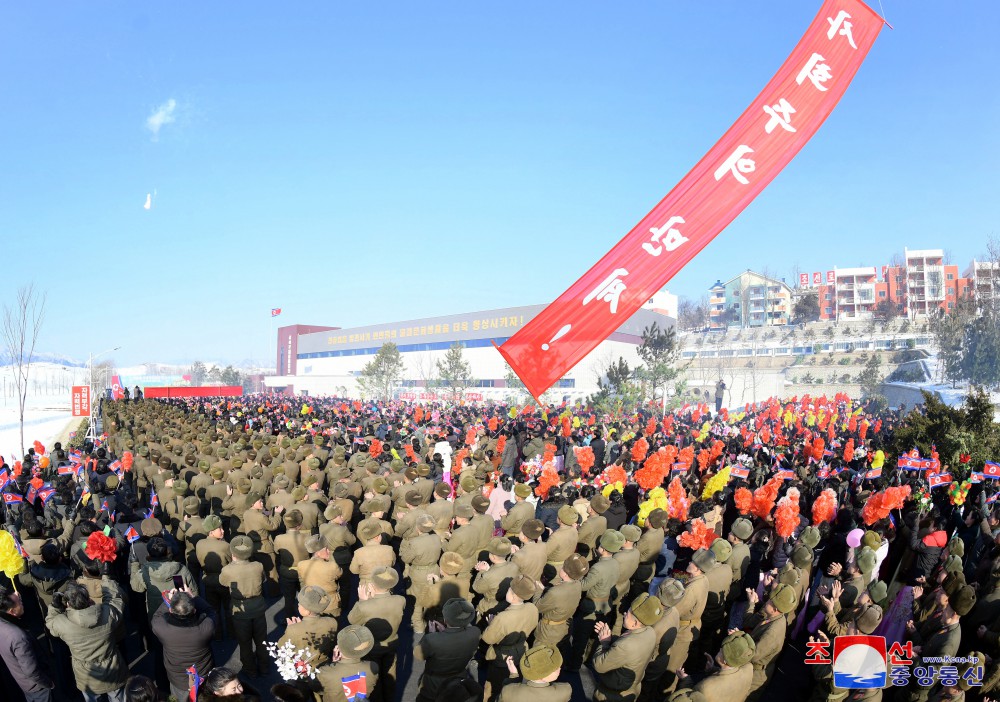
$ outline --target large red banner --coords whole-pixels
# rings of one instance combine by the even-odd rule
[[[882,28],[883,20],[860,0],[827,0],[786,62],[738,120],[677,186],[589,271],[503,345],[500,352],[536,399],[628,319],[721,231],[764,189],[815,133],[842,96]]]
[[[90,393],[90,386],[72,386],[71,395],[71,408],[73,417],[86,417],[90,415],[91,406]]]

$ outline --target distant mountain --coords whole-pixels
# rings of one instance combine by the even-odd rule
[[[46,352],[36,352],[32,357],[32,362],[40,362],[51,363],[57,365],[80,368],[85,368],[87,365],[86,361],[80,361],[69,358],[61,354]],[[0,366],[4,366],[11,365],[11,359],[5,350],[0,350]]]

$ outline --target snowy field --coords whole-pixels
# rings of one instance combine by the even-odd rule
[[[34,363],[29,374],[24,433],[25,450],[32,446],[33,441],[38,440],[49,449],[55,440],[66,437],[66,433],[76,427],[80,420],[72,418],[70,407],[72,385],[86,385],[87,369],[50,363]],[[21,456],[18,414],[18,404],[14,387],[12,367],[0,367],[0,448],[0,454],[10,463]]]

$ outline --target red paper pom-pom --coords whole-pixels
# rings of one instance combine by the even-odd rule
[[[469,429],[466,434],[465,441],[466,445],[471,446],[476,443],[476,433],[475,429]]]
[[[502,456],[504,451],[507,439],[506,435],[501,435],[498,439],[495,451],[495,455]]]
[[[40,456],[45,453],[45,446],[38,441],[36,439],[33,443],[33,447],[36,454]]]
[[[488,428],[491,433],[495,433],[498,428],[498,419],[495,417],[490,417],[487,424]]]
[[[454,455],[452,473],[458,473],[462,470],[465,459],[470,456],[470,452],[468,448],[462,448]]]
[[[546,465],[543,469],[538,481],[538,485],[535,489],[535,494],[539,497],[546,498],[550,489],[555,486],[559,485],[561,481],[559,475],[551,465]]]
[[[773,508],[777,497],[778,491],[783,482],[782,478],[778,477],[772,478],[763,486],[754,491],[752,512],[761,519],[765,519]]]
[[[572,433],[572,424],[571,420],[569,416],[562,417],[562,436],[566,438],[570,437]]]
[[[775,512],[775,527],[779,536],[786,539],[791,536],[795,529],[800,524],[799,515],[798,490],[792,487],[786,495],[779,500],[777,508]]]
[[[618,465],[613,465],[604,471],[603,476],[608,484],[614,484],[620,482],[624,486],[628,481],[628,477],[624,469]]]
[[[115,560],[117,553],[117,548],[115,540],[98,531],[93,533],[88,537],[85,549],[87,556],[94,560],[99,560],[105,562],[111,562]]]
[[[123,468],[127,471],[131,470],[134,463],[134,459],[133,454],[129,451],[124,451],[122,458],[122,462]]]
[[[592,448],[588,446],[584,447],[574,448],[577,462],[580,466],[582,476],[588,476],[590,470],[594,465],[596,458]]]
[[[552,444],[545,444],[544,449],[545,449],[542,458],[542,463],[543,465],[554,462],[555,457],[555,453],[557,449],[556,445]]]
[[[649,448],[649,444],[645,439],[640,437],[640,438],[636,440],[632,447],[631,453],[632,459],[635,463],[640,463],[645,460]]]
[[[412,444],[407,443],[404,448],[405,450],[405,454],[408,460],[412,462],[416,461],[417,459],[415,452],[413,448]]]
[[[657,425],[654,419],[650,418],[646,425],[645,432],[646,436],[652,437],[656,432]]]
[[[383,451],[383,445],[381,441],[374,438],[369,449],[369,455],[373,458],[377,459]]]
[[[678,538],[678,545],[696,550],[703,548],[710,549],[711,545],[718,537],[714,530],[710,529],[702,519],[695,519],[688,523],[688,530],[682,533]]]
[[[817,526],[824,522],[832,522],[836,517],[838,507],[836,494],[833,489],[828,488],[823,490],[813,503],[812,512],[812,525]]]
[[[845,463],[849,463],[853,460],[855,449],[855,443],[853,438],[847,441],[844,450],[844,454],[843,458]]]
[[[670,483],[668,487],[668,517],[672,519],[676,519],[683,522],[687,520],[688,511],[690,502],[679,478],[675,477]]]
[[[751,512],[753,504],[753,494],[747,487],[739,487],[734,494],[734,502],[740,514],[747,515]]]

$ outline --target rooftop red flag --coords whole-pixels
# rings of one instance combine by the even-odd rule
[[[843,95],[881,29],[884,21],[860,0],[827,0],[795,49],[770,82],[737,121],[675,188],[593,267],[498,349],[535,398],[542,394],[636,312],[722,230],[764,189],[815,133]]]
[[[282,310],[281,308],[271,308],[271,316],[274,317],[278,316],[281,314]]]

